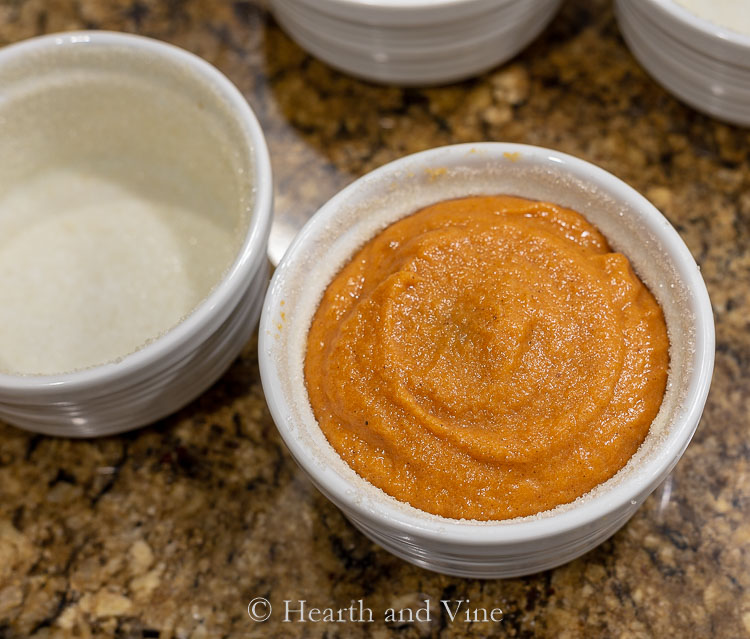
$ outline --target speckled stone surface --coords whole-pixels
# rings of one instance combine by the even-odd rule
[[[286,223],[274,231],[274,250],[279,251],[289,232],[335,192],[362,173],[409,152],[456,141],[503,140],[551,146],[602,165],[648,196],[676,226],[704,271],[717,321],[717,362],[712,390],[697,434],[674,473],[622,530],[598,549],[563,567],[527,578],[481,582],[441,576],[411,566],[381,550],[357,532],[297,469],[278,437],[263,399],[253,341],[219,383],[174,417],[129,435],[92,441],[70,441],[39,437],[0,424],[0,637],[487,637],[750,637],[750,133],[711,120],[678,103],[641,71],[623,44],[608,1],[570,0],[540,39],[510,63],[473,81],[438,89],[408,90],[378,87],[347,78],[307,56],[278,29],[263,5],[253,1],[165,0],[0,0],[0,45],[59,29],[100,28],[136,32],[166,40],[199,54],[222,69],[246,95],[265,128],[274,163],[278,217]],[[359,599],[374,612],[374,623],[282,623],[284,600],[307,600],[309,606],[344,608]],[[437,602],[464,598],[478,606],[503,608],[503,621],[473,624],[450,620]],[[432,602],[431,622],[384,622],[386,608],[418,607],[425,598]],[[277,610],[266,623],[254,623],[246,613],[249,600],[266,596]]]

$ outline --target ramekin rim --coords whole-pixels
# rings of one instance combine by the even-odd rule
[[[405,11],[424,8],[426,10],[441,9],[454,6],[457,7],[465,5],[478,4],[487,0],[322,0],[321,4],[335,5],[342,7],[354,7],[363,9],[382,10]],[[518,0],[501,0],[506,4]]]

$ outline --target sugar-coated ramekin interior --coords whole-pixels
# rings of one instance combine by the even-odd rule
[[[264,388],[274,419],[291,452],[321,490],[352,517],[390,530],[464,544],[501,542],[508,543],[552,535],[602,518],[627,501],[642,500],[677,462],[694,431],[706,397],[713,364],[713,321],[704,283],[687,248],[663,216],[638,193],[603,170],[570,156],[535,147],[497,143],[482,143],[440,148],[410,156],[370,173],[329,200],[300,233],[277,269],[267,296],[260,327],[260,359]],[[302,378],[305,342],[310,320],[329,281],[360,245],[393,221],[431,203],[450,198],[481,194],[508,194],[551,201],[580,211],[605,234],[615,250],[624,252],[664,309],[671,341],[669,382],[663,405],[642,448],[616,476],[577,501],[534,516],[500,522],[475,522],[451,520],[424,513],[383,493],[353,472],[330,446],[314,420]]]
[[[102,32],[76,32],[33,39],[0,50],[0,81],[5,89],[0,111],[9,127],[0,156],[3,184],[20,180],[47,164],[90,168],[124,181],[124,188],[154,190],[153,173],[166,172],[173,174],[175,188],[151,193],[155,198],[206,197],[196,214],[210,216],[213,222],[227,229],[232,249],[201,301],[186,318],[162,336],[154,335],[152,341],[121,361],[67,374],[25,377],[0,374],[0,387],[17,397],[68,396],[72,392],[132,374],[141,375],[152,364],[166,365],[180,357],[179,349],[208,334],[225,320],[249,279],[265,259],[264,247],[268,232],[271,197],[270,165],[262,133],[254,115],[237,89],[211,65],[193,55],[165,43],[131,35]]]

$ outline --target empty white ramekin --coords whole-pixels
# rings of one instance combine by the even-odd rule
[[[436,85],[464,79],[481,73],[513,57],[543,30],[558,10],[561,0],[271,0],[272,9],[279,23],[299,45],[335,68],[371,81],[408,86]]]
[[[714,326],[710,302],[700,272],[683,241],[659,211],[633,189],[605,171],[579,159],[549,149],[502,143],[477,143],[433,149],[397,160],[359,179],[325,204],[299,233],[276,270],[265,301],[259,329],[259,357],[263,386],[272,415],[289,451],[319,489],[367,536],[402,559],[439,572],[468,577],[507,577],[533,573],[571,560],[602,542],[624,524],[677,463],[697,427],[709,388],[714,360]],[[357,475],[332,448],[315,421],[304,384],[303,363],[308,329],[314,312],[328,283],[359,246],[388,224],[424,206],[449,198],[483,194],[509,194],[554,202],[580,211],[605,234],[615,249],[624,252],[663,308],[670,336],[670,373],[663,405],[642,447],[616,476],[577,501],[534,516],[499,522],[453,520],[426,514],[383,493]]]
[[[272,178],[268,151],[257,119],[236,87],[215,68],[197,56],[165,43],[133,35],[93,31],[48,35],[0,49],[0,133],[6,145],[20,126],[29,132],[26,142],[39,151],[25,156],[21,167],[6,166],[28,173],[50,161],[75,164],[83,156],[96,163],[119,162],[131,152],[135,177],[175,166],[184,171],[174,185],[175,190],[189,180],[205,180],[211,211],[228,229],[234,247],[223,270],[205,296],[181,321],[161,335],[154,335],[144,346],[109,363],[55,375],[0,375],[0,419],[23,428],[52,435],[95,436],[124,431],[152,422],[180,408],[217,380],[246,343],[256,326],[267,282],[268,268],[266,249],[272,209]],[[103,201],[100,214],[105,217],[110,203]],[[54,152],[45,153],[52,137],[55,141]],[[171,186],[157,196],[169,199]],[[199,247],[203,237],[190,239]]]
[[[733,124],[750,126],[750,37],[712,23],[695,15],[672,0],[616,0],[617,19],[625,40],[634,55],[646,70],[665,88],[678,98],[699,111]]]

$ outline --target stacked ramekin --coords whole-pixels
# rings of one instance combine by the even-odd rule
[[[460,80],[485,71],[513,57],[542,31],[556,13],[561,0],[272,0],[271,4],[278,23],[305,49],[337,69],[371,81],[402,85],[433,85]]]
[[[693,14],[672,0],[616,0],[617,17],[624,37],[633,54],[648,72],[671,93],[699,111],[734,124],[750,126],[750,37],[714,24]]]

